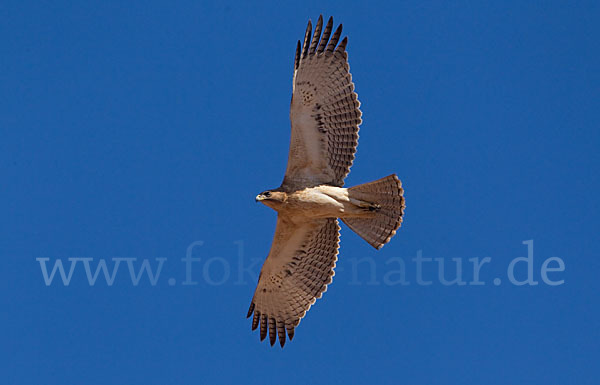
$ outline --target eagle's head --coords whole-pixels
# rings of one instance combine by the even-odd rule
[[[260,202],[271,208],[276,209],[281,205],[287,201],[287,193],[280,191],[268,190],[259,194],[255,197],[256,202]]]

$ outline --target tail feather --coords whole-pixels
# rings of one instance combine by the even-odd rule
[[[349,188],[349,197],[374,204],[374,216],[366,217],[351,217],[341,218],[344,223],[375,248],[379,249],[385,244],[395,235],[396,231],[401,225],[404,212],[405,204],[401,182],[395,174],[393,174],[378,180]]]

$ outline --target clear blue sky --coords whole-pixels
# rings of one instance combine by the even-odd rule
[[[215,384],[219,383],[354,384],[597,384],[600,355],[599,239],[600,51],[599,4],[593,1],[567,2],[409,2],[369,3],[299,1],[289,4],[242,2],[40,2],[4,1],[0,7],[0,239],[1,373],[5,384]],[[275,212],[253,201],[257,193],[280,184],[287,160],[292,69],[296,40],[302,38],[308,18],[316,19],[320,13],[344,24],[352,73],[364,115],[357,158],[346,184],[355,185],[396,172],[404,183],[407,207],[404,225],[390,244],[377,252],[344,226],[337,273],[326,295],[311,309],[284,350],[260,342],[245,315],[255,287],[256,261],[267,256],[275,225]],[[507,268],[515,258],[528,256],[528,240],[533,240],[532,278],[538,285],[511,284]],[[444,285],[438,278],[439,259],[422,264],[420,274],[432,285],[418,285],[416,256],[443,259],[448,280],[457,274],[453,259],[460,260],[465,285]],[[86,262],[93,273],[102,260],[111,269],[120,260],[112,285],[100,274],[92,287],[85,273]],[[66,286],[57,274],[46,285],[42,265],[50,271],[58,260],[74,272]],[[135,286],[127,268],[139,270],[145,258],[157,276],[155,284],[144,274]],[[473,285],[472,259],[483,262],[479,278],[484,285]],[[515,280],[527,279],[527,261],[515,263]],[[187,277],[183,259],[194,241],[192,269]],[[547,284],[540,273],[545,260],[555,257],[546,267],[555,268],[545,278],[560,285]],[[405,284],[399,284],[400,264],[405,263]],[[189,278],[197,285],[182,285]]]

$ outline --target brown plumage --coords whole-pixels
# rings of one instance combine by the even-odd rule
[[[404,206],[403,190],[399,179],[394,174],[373,182],[349,188],[343,188],[344,181],[354,160],[357,144],[361,113],[348,65],[346,48],[348,40],[345,36],[340,43],[342,24],[333,32],[333,18],[324,26],[320,15],[312,35],[312,22],[308,23],[303,43],[298,42],[294,63],[293,95],[290,110],[292,129],[287,169],[280,188],[261,193],[255,199],[278,211],[278,219],[271,250],[262,268],[257,287],[247,315],[252,318],[252,331],[260,327],[260,339],[264,340],[268,335],[271,346],[278,338],[282,348],[287,339],[292,340],[295,329],[311,306],[326,290],[333,277],[339,246],[339,218],[375,248],[379,249],[393,237],[402,222]]]

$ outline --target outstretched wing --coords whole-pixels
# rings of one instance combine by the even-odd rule
[[[311,306],[326,290],[327,286],[332,280],[339,247],[339,225],[335,218],[321,219],[300,225],[295,225],[279,215],[276,230],[271,250],[263,266],[247,317],[253,314],[252,331],[260,325],[260,339],[264,340],[268,331],[271,346],[275,343],[278,335],[281,347],[285,344],[287,334],[290,340],[294,337],[294,330]]]
[[[341,23],[331,36],[333,21],[331,17],[322,32],[323,20],[320,15],[311,41],[312,24],[309,20],[302,48],[299,40],[296,52],[293,91],[290,113],[292,130],[287,169],[282,186],[291,189],[326,184],[342,187],[351,167],[358,142],[358,133],[361,122],[361,112],[350,73],[346,50],[347,36],[338,44],[342,29]]]

